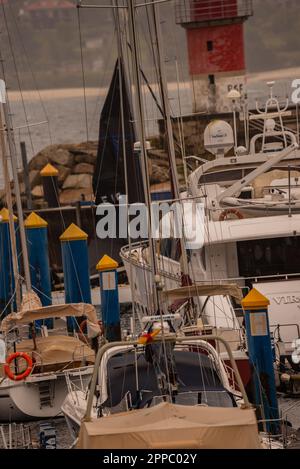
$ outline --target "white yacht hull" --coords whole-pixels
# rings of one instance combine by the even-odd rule
[[[78,391],[71,390],[66,397],[61,407],[61,410],[65,418],[71,436],[74,441],[78,438],[79,433],[82,420],[85,414],[87,405],[87,393],[82,390],[76,390]],[[95,413],[94,418],[98,417]]]
[[[13,382],[7,378],[0,384],[0,422],[14,422],[30,420],[52,418],[61,414],[61,406],[68,392],[66,381],[64,373],[58,374],[47,374],[47,376],[32,376],[21,382]],[[45,389],[49,388],[52,397],[47,401],[41,402],[41,388]],[[87,385],[92,374],[93,366],[89,366],[81,378]]]

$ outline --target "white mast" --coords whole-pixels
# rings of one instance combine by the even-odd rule
[[[155,0],[152,0],[152,5],[156,36],[157,40],[156,48],[159,62],[159,74],[162,103],[167,130],[167,138],[172,181],[174,190],[175,200],[180,201],[180,192],[176,161],[176,157],[174,141],[173,130],[168,94],[167,83],[165,68],[163,44],[160,21],[159,6]],[[188,274],[188,261],[183,237],[180,239],[182,263],[182,269],[184,274]],[[184,217],[184,213],[182,210],[182,218]]]
[[[128,20],[130,37],[132,52],[132,58],[133,80],[135,91],[135,98],[136,122],[137,134],[140,142],[142,161],[142,173],[145,198],[148,209],[148,215],[149,221],[148,226],[149,244],[150,248],[153,288],[153,293],[154,309],[158,311],[159,302],[157,286],[159,273],[155,249],[155,243],[152,234],[151,199],[150,184],[148,166],[147,149],[145,124],[145,116],[141,82],[139,61],[138,56],[138,50],[137,46],[138,42],[138,38],[136,28],[136,14],[134,0],[128,0]]]
[[[6,147],[4,135],[4,129],[3,124],[2,113],[0,110],[0,139],[1,153],[4,176],[6,197],[7,205],[9,213],[9,226],[12,255],[13,274],[15,282],[16,300],[17,310],[21,309],[20,308],[21,302],[21,296],[20,281],[18,269],[18,259],[14,221],[13,206],[11,192],[9,173],[7,161]],[[0,101],[2,105],[6,99],[5,84],[3,80],[0,80],[1,92]]]
[[[16,161],[17,156],[13,132],[12,121],[10,112],[9,105],[7,98],[1,103],[4,117],[4,123],[6,127],[7,139],[9,150],[11,162],[12,172],[14,183],[14,188],[15,192],[19,226],[20,232],[20,236],[23,259],[25,282],[27,292],[31,292],[31,281],[28,257],[27,243],[26,238],[23,216],[23,212],[20,191]]]

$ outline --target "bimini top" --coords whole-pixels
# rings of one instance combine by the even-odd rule
[[[209,284],[205,285],[199,285],[195,285],[187,286],[163,292],[162,293],[163,298],[173,301],[196,297],[208,297],[224,295],[225,296],[229,295],[239,301],[243,300],[242,290],[238,285],[234,284],[223,284],[213,285]]]
[[[56,305],[45,307],[39,307],[31,309],[24,309],[17,313],[11,313],[3,319],[0,328],[0,330],[4,332],[8,331],[14,324],[24,324],[32,322],[36,320],[41,320],[49,318],[66,317],[77,317],[86,316],[90,324],[95,327],[99,327],[97,321],[96,311],[93,305],[82,303],[78,304],[68,304]]]
[[[153,407],[111,415],[107,417],[82,422],[77,448],[82,449],[180,449],[257,449],[261,448],[255,413],[252,409],[204,407],[200,406],[186,406],[176,405],[165,402]]]

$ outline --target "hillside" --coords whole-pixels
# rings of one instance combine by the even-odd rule
[[[28,8],[36,4],[36,0],[11,0],[0,8],[1,47],[5,62],[6,75],[11,88],[18,88],[18,79],[22,88],[33,89],[37,84],[39,88],[54,88],[82,86],[81,53],[78,26],[77,9],[72,7],[65,11],[63,18],[50,19],[32,14]],[[298,32],[300,13],[300,0],[253,0],[254,8],[254,17],[248,20],[245,27],[247,62],[249,72],[300,66],[300,40]],[[81,38],[86,86],[102,86],[108,84],[112,71],[116,55],[116,40],[111,12],[107,10],[86,10],[80,9]],[[170,79],[174,80],[175,72],[174,58],[177,57],[180,64],[180,79],[188,78],[186,43],[184,29],[175,24],[174,6],[167,4],[161,7],[166,55],[169,59],[167,66]],[[145,12],[139,14],[140,34],[143,67],[150,81],[156,79],[153,69],[151,44],[148,38],[148,18]],[[103,4],[107,1],[95,0],[93,3]]]
[[[300,4],[299,0],[253,0],[254,10],[254,15],[246,24],[246,46],[247,64],[249,72],[254,72],[277,69],[295,67],[300,67],[300,41],[299,32],[300,10]]]

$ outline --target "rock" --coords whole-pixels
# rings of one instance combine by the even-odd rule
[[[20,194],[25,194],[25,184],[23,183],[19,183],[19,186]],[[12,181],[11,186],[11,191],[14,196],[15,194],[14,184]]]
[[[65,181],[63,185],[63,189],[88,189],[92,190],[92,176],[88,174],[77,174],[75,175],[69,175]]]
[[[35,188],[34,187],[41,184],[41,180],[40,171],[38,170],[31,170],[29,174],[29,180],[31,188]]]
[[[35,199],[34,202],[35,209],[41,209],[48,208],[48,204],[47,203],[43,198],[38,198],[40,199]]]
[[[169,169],[167,168],[163,168],[159,166],[156,164],[152,164],[152,169],[150,182],[152,183],[150,184],[156,184],[169,181],[170,178],[169,173]]]
[[[55,166],[59,172],[58,178],[61,201],[62,204],[71,204],[81,199],[83,193],[88,201],[93,197],[92,182],[92,176],[94,172],[97,158],[98,142],[85,142],[78,144],[59,144],[47,146],[32,159],[29,164],[29,176],[35,208],[44,208],[46,205],[44,201],[42,183],[40,172],[43,167],[49,162]],[[161,143],[159,139],[155,143],[154,148],[148,152],[149,159],[148,164],[150,179],[151,183],[161,183],[169,181],[169,162],[166,150],[157,150],[156,147]],[[18,176],[21,187],[21,191],[24,192],[23,179],[23,172],[20,172]],[[182,160],[177,160],[178,168],[178,172],[182,174]],[[0,200],[5,198],[5,191],[0,191]],[[24,204],[26,207],[26,201],[24,197]],[[13,181],[11,185],[13,192]]]
[[[71,168],[64,166],[60,165],[56,165],[56,167],[59,172],[58,177],[58,181],[59,185],[62,185],[63,183],[70,174],[71,174],[72,170]]]
[[[60,195],[60,203],[63,205],[69,205],[77,201],[83,200],[92,201],[94,197],[92,192],[88,189],[71,189],[67,190],[63,190]]]
[[[77,144],[69,145],[69,151],[73,153],[74,155],[78,154],[91,153],[97,153],[98,149],[98,142],[96,141],[87,141],[89,142],[84,142]]]
[[[44,196],[43,187],[42,185],[39,185],[37,186],[31,191],[33,199],[34,198],[42,198]]]
[[[30,162],[29,164],[29,168],[30,172],[33,170],[38,170],[40,171],[49,161],[48,157],[42,152],[41,152],[35,156]]]
[[[95,165],[96,163],[97,155],[96,153],[92,154],[83,153],[81,154],[77,154],[75,157],[75,162],[78,163],[83,163]]]
[[[87,163],[78,163],[74,168],[73,173],[76,174],[80,174],[84,173],[89,174],[93,174],[94,172],[94,165]]]
[[[54,152],[49,155],[50,157],[51,163],[64,166],[71,167],[74,161],[74,157],[68,150],[61,148],[58,149],[58,150]]]
[[[155,160],[160,162],[163,166],[169,165],[169,161],[167,153],[163,150],[158,150],[152,149],[148,151],[147,154],[150,160]]]

